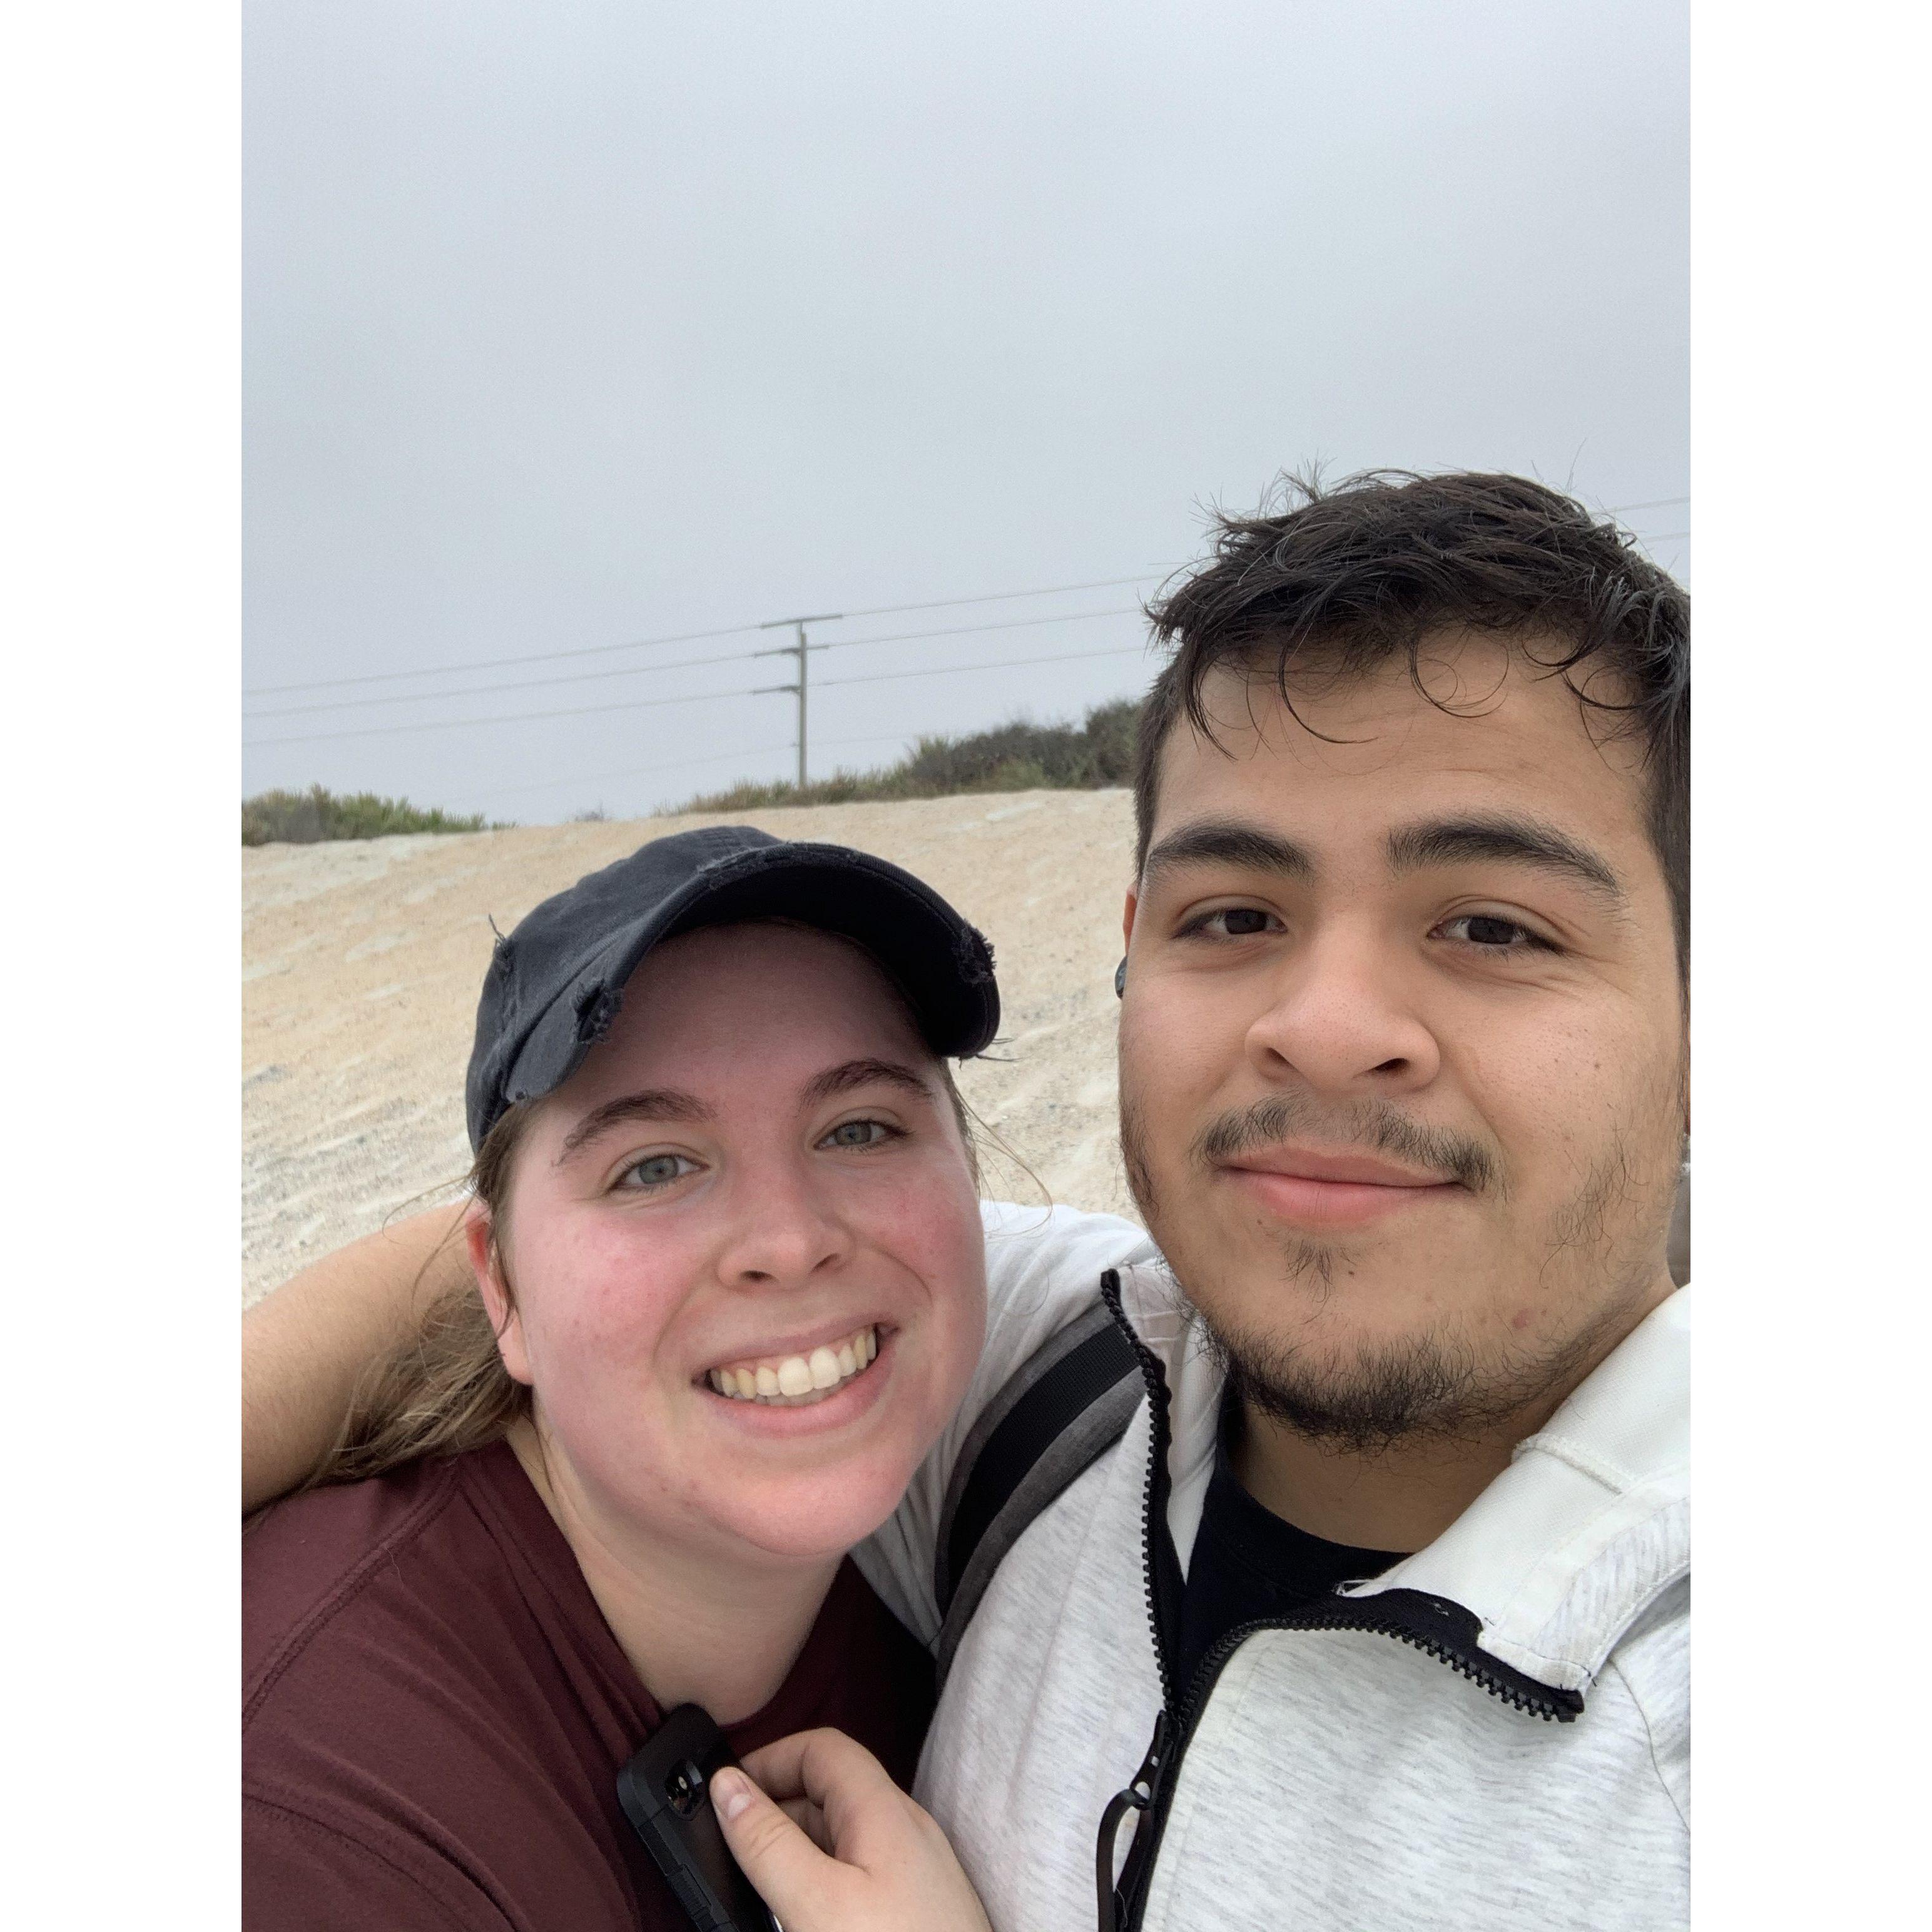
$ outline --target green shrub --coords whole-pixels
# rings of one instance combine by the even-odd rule
[[[338,796],[318,784],[304,794],[274,789],[242,802],[242,842],[245,847],[278,842],[304,844],[330,840],[365,839],[405,832],[460,833],[484,830],[488,822],[483,814],[452,816],[437,809],[421,811],[404,800],[387,799],[371,793]]]
[[[723,791],[700,796],[679,809],[691,812],[728,812],[802,804],[826,804],[1046,788],[1084,789],[1126,786],[1131,783],[1138,701],[1122,699],[1091,710],[1082,723],[1038,724],[1022,718],[965,737],[922,736],[907,756],[894,766],[860,772],[840,771],[801,788],[792,782],[742,782]]]
[[[1039,724],[1023,718],[966,736],[922,736],[907,756],[892,766],[863,772],[839,771],[801,788],[794,783],[746,782],[692,800],[680,811],[724,813],[802,804],[827,804],[1039,789],[1090,789],[1130,784],[1138,702],[1124,699],[1090,710],[1082,722]],[[242,803],[243,845],[370,838],[407,832],[460,833],[492,829],[483,814],[453,815],[368,793],[339,796],[316,784],[306,792],[268,790]],[[601,806],[574,814],[575,822],[596,822],[607,816]]]

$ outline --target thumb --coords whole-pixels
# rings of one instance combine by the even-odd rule
[[[838,1922],[834,1899],[845,1869],[820,1851],[800,1827],[741,1769],[725,1766],[710,1778],[711,1796],[723,1834],[735,1859],[772,1910],[790,1932],[814,1932]]]

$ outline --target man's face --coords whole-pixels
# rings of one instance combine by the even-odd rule
[[[1560,1396],[1670,1287],[1664,1250],[1684,1133],[1684,1016],[1666,884],[1645,828],[1646,783],[1633,746],[1594,742],[1570,690],[1492,639],[1454,636],[1424,648],[1424,697],[1402,666],[1371,678],[1295,689],[1296,722],[1272,684],[1217,672],[1204,691],[1219,747],[1181,722],[1166,743],[1147,865],[1126,909],[1129,950],[1120,1039],[1124,1146],[1136,1198],[1163,1252],[1259,1406],[1305,1432],[1363,1447],[1417,1431],[1490,1428]]]

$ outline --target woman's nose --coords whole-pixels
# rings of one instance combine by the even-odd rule
[[[734,1224],[721,1259],[720,1273],[727,1282],[737,1286],[782,1288],[803,1286],[849,1257],[851,1245],[849,1232],[822,1186],[795,1172],[767,1170],[743,1174],[731,1204]]]

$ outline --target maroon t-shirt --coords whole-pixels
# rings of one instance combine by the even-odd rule
[[[313,1492],[271,1510],[244,1535],[244,1903],[249,1932],[448,1932],[451,1928],[531,1932],[686,1932],[687,1920],[620,1810],[616,1776],[662,1720],[600,1612],[568,1544],[506,1444],[445,1461],[418,1463],[376,1480]],[[726,1732],[739,1754],[801,1729],[834,1725],[861,1741],[908,1786],[934,1698],[931,1662],[848,1562],[842,1566],[796,1666],[766,1708]]]

